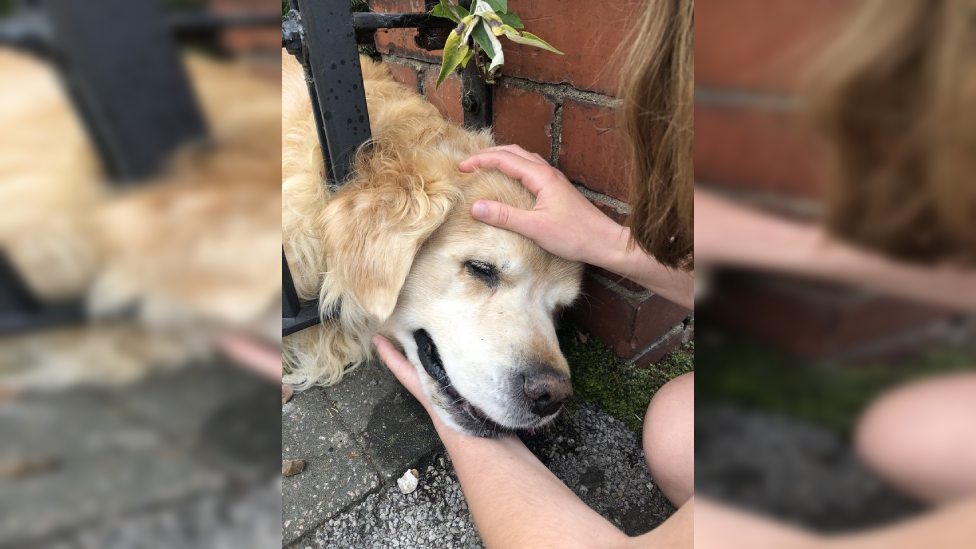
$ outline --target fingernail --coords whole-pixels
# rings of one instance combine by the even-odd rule
[[[377,335],[373,335],[371,338],[371,341],[374,347],[377,347],[379,343],[379,339]]]
[[[485,202],[477,201],[472,208],[472,215],[476,218],[483,219],[487,216],[488,206]]]

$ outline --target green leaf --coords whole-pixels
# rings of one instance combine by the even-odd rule
[[[470,15],[463,18],[461,24],[463,28],[462,32],[461,43],[463,44],[467,44],[470,36],[474,29],[481,25],[482,20],[478,17],[474,15]]]
[[[470,60],[475,52],[476,51],[472,48],[468,48],[468,50],[464,57],[461,61],[461,66],[465,68],[467,64]]]
[[[472,36],[486,54],[493,60],[495,56],[495,50],[489,37],[489,34],[483,25],[479,25],[472,31]]]
[[[435,85],[435,91],[439,86],[457,67],[468,53],[470,48],[461,41],[461,35],[457,30],[453,30],[450,34],[445,44],[442,67]]]
[[[442,0],[442,4],[435,6],[431,12],[431,15],[437,17],[449,19],[455,23],[459,23],[461,21],[443,5],[443,0]]]
[[[515,29],[523,29],[524,25],[519,16],[512,12],[497,13],[503,23],[512,27]]]
[[[496,53],[488,69],[488,79],[493,78],[505,61],[503,48],[497,37],[489,33],[488,37]]]
[[[460,23],[462,19],[469,14],[467,10],[461,6],[449,2],[449,0],[440,0],[440,4],[434,7],[431,13],[431,15],[452,20],[453,22]]]
[[[492,24],[492,31],[495,36],[499,36],[510,33],[511,34],[519,35],[519,31],[518,31],[507,25],[499,23],[500,24]]]
[[[506,31],[505,36],[510,40],[517,43],[537,47],[563,56],[563,53],[552,46],[540,38],[528,32],[517,32],[519,31],[511,32]]]
[[[507,12],[507,0],[480,0],[491,6],[492,9],[496,12]]]

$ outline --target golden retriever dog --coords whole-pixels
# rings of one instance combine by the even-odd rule
[[[36,297],[48,303],[82,298],[93,317],[106,319],[90,325],[0,339],[0,385],[19,387],[55,387],[80,382],[104,384],[137,379],[157,365],[182,364],[206,351],[216,332],[235,330],[274,340],[280,337],[278,175],[280,148],[275,130],[279,114],[280,88],[239,66],[196,55],[186,57],[186,67],[211,133],[209,145],[184,147],[155,179],[118,190],[107,183],[98,156],[52,66],[33,57],[0,48],[0,75],[8,85],[0,87],[0,248]],[[118,320],[119,311],[136,314]]]
[[[555,312],[573,302],[579,294],[582,266],[548,254],[525,237],[478,222],[469,215],[472,203],[487,198],[530,210],[535,198],[516,181],[492,169],[464,175],[456,166],[469,155],[494,144],[490,133],[467,131],[443,119],[433,106],[395,82],[380,64],[361,58],[372,138],[355,156],[353,176],[338,190],[330,193],[323,178],[323,162],[302,68],[282,51],[282,224],[284,249],[301,299],[318,301],[325,323],[296,333],[282,340],[288,382],[299,388],[337,383],[346,371],[369,359],[371,334],[380,332],[398,342],[419,373],[425,392],[443,421],[457,430],[488,437],[515,430],[537,428],[551,422],[572,392],[568,365],[560,351],[554,325]]]

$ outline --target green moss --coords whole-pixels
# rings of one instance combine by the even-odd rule
[[[917,358],[896,364],[879,362],[853,365],[831,365],[795,358],[756,343],[733,338],[717,338],[699,349],[707,371],[696,380],[696,396],[706,400],[730,402],[752,408],[779,413],[817,423],[842,435],[849,434],[864,407],[881,392],[897,384],[927,376],[970,368],[976,365],[976,349],[935,350]]]
[[[643,419],[651,398],[661,386],[674,377],[694,370],[694,342],[669,353],[657,366],[642,370],[634,368],[621,359],[608,347],[597,338],[576,330],[572,325],[560,331],[560,345],[571,367],[574,391],[578,399],[591,403],[601,410],[624,422],[639,437],[643,427]]]

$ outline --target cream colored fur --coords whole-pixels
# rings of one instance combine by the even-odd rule
[[[534,426],[507,398],[503,376],[516,375],[531,357],[568,374],[568,366],[559,352],[552,321],[553,311],[572,302],[579,292],[581,266],[549,255],[523,237],[476,222],[468,213],[475,199],[492,199],[531,209],[535,199],[517,182],[491,169],[463,175],[456,166],[468,156],[495,143],[488,132],[469,132],[445,120],[433,106],[395,82],[380,64],[361,57],[373,141],[356,155],[354,173],[343,187],[331,194],[325,186],[321,154],[301,66],[282,52],[282,224],[284,249],[301,299],[318,301],[328,321],[283,339],[287,382],[300,388],[337,383],[345,373],[370,358],[370,336],[381,332],[399,343],[415,366],[419,364],[413,332],[427,329],[436,340],[452,382],[462,395],[508,429]],[[504,276],[498,288],[491,289],[464,272],[465,260],[482,260],[497,263]],[[420,375],[434,403],[449,407],[428,375]]]

